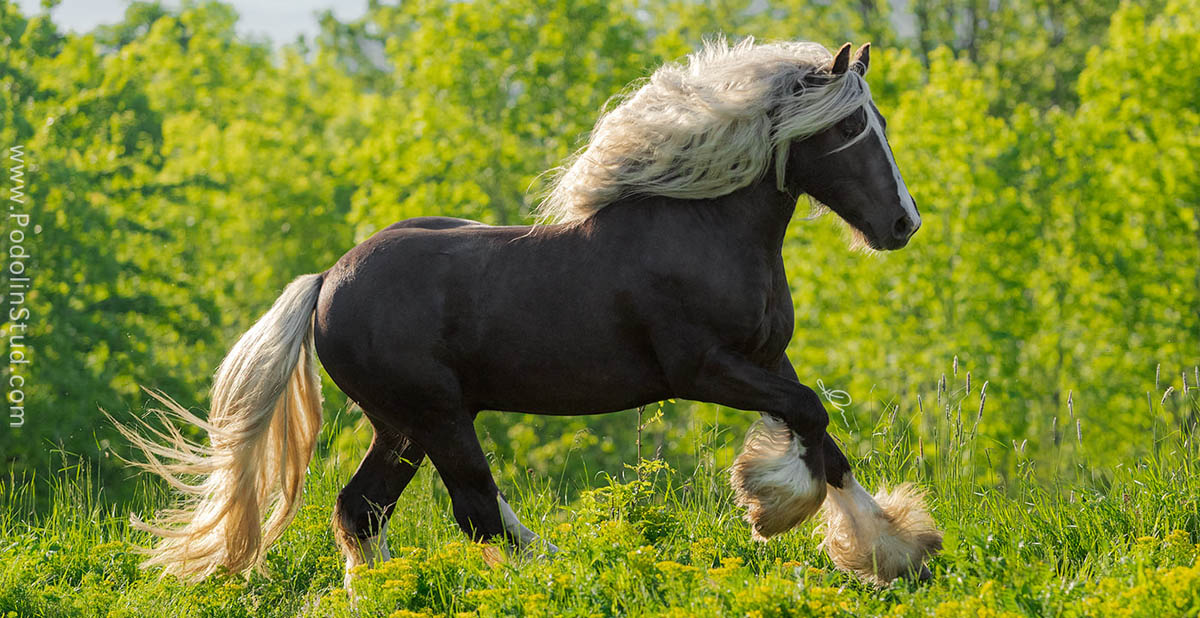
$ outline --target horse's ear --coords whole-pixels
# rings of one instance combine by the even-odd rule
[[[847,41],[840,49],[837,53],[830,67],[830,74],[835,75],[840,75],[845,73],[848,69],[850,58],[851,44]]]
[[[860,47],[856,53],[850,66],[850,69],[861,75],[865,75],[869,66],[869,59],[870,43],[866,43]]]

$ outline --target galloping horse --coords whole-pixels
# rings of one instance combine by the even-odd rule
[[[834,210],[872,250],[899,250],[920,226],[920,215],[899,173],[866,81],[869,45],[851,56],[849,43],[834,54],[814,42],[759,44],[750,39],[734,45],[714,41],[679,64],[667,64],[598,121],[585,148],[560,170],[540,211],[547,220],[533,226],[497,227],[454,218],[425,217],[401,221],[373,235],[323,273],[300,276],[230,351],[217,372],[207,421],[160,394],[166,420],[182,419],[208,431],[209,446],[187,442],[173,424],[149,438],[122,426],[154,471],[191,498],[153,523],[134,523],[161,537],[145,564],[193,580],[224,567],[235,573],[256,568],[296,512],[322,418],[315,352],[337,386],[360,406],[374,428],[374,438],[359,468],[337,498],[333,527],[349,568],[389,559],[385,527],[398,498],[427,455],[446,485],[458,525],[477,542],[505,537],[515,546],[554,549],[521,523],[496,486],[472,424],[481,409],[564,415],[615,412],[674,397],[761,412],[731,470],[731,485],[757,540],[787,531],[825,506],[825,549],[837,566],[878,584],[906,575],[929,575],[923,561],[942,545],[919,491],[907,485],[872,497],[856,482],[847,459],[827,432],[828,416],[816,392],[800,382],[784,351],[793,334],[793,310],[781,253],[786,228],[803,193]]]

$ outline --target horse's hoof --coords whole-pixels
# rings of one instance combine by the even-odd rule
[[[485,543],[481,545],[482,553],[485,564],[494,569],[508,563],[506,552],[496,545]]]

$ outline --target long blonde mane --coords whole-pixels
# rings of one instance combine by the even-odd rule
[[[633,195],[653,195],[690,199],[718,197],[762,179],[773,159],[781,190],[791,141],[809,137],[835,124],[871,99],[868,87],[859,73],[849,70],[821,85],[805,84],[804,78],[829,66],[834,56],[822,45],[810,42],[755,43],[751,37],[731,46],[722,39],[709,42],[681,63],[667,63],[597,122],[586,147],[560,168],[538,212],[543,220],[561,222],[582,221],[616,200]]]

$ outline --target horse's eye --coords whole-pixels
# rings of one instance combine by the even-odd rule
[[[840,126],[843,137],[849,139],[855,137],[865,129],[866,121],[865,114],[861,109],[842,121]]]

